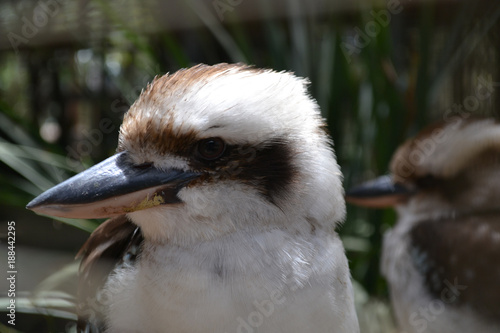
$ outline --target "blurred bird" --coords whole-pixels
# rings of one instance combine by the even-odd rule
[[[500,332],[500,125],[492,119],[464,119],[457,117],[446,122],[433,125],[406,142],[394,154],[391,164],[392,176],[385,176],[347,191],[347,201],[355,204],[373,207],[395,206],[399,217],[396,226],[385,235],[382,256],[382,271],[389,283],[393,308],[402,332],[411,333],[415,332],[422,333]]]
[[[347,262],[341,242],[334,229],[344,219],[345,209],[340,172],[317,105],[306,92],[307,81],[289,73],[258,69],[242,65],[219,64],[214,66],[200,65],[155,79],[143,92],[124,117],[116,155],[47,191],[28,204],[28,208],[43,214],[74,218],[93,218],[114,217],[98,227],[81,249],[79,329],[88,332],[319,332],[348,333],[359,332]]]

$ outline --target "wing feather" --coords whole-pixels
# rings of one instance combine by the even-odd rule
[[[124,215],[107,220],[104,222],[94,231],[78,253],[76,258],[81,258],[79,273],[78,294],[78,302],[77,306],[78,318],[77,328],[79,332],[88,332],[95,333],[104,331],[105,327],[105,310],[100,293],[108,278],[115,267],[123,263],[125,260],[133,262],[140,251],[143,239],[140,228],[135,225]]]

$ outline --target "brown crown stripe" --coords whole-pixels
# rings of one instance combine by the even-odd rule
[[[174,129],[172,120],[175,110],[164,110],[161,119],[142,113],[155,105],[161,105],[162,101],[171,97],[182,96],[186,90],[196,84],[198,86],[208,82],[215,77],[224,75],[230,72],[246,72],[255,74],[264,71],[242,64],[221,64],[210,66],[201,64],[191,68],[179,70],[173,74],[168,74],[154,79],[141,94],[139,98],[125,115],[120,131],[120,139],[118,151],[124,150],[128,147],[132,147],[136,150],[154,149],[153,151],[162,154],[171,153],[182,156],[185,148],[190,146],[200,139],[195,130],[188,130],[182,133],[182,125],[178,128]]]
[[[148,86],[142,95],[146,96],[149,95],[148,98],[153,95],[160,96],[165,95],[182,94],[184,90],[190,87],[194,84],[206,83],[215,77],[236,71],[239,72],[258,73],[264,71],[244,64],[232,64],[223,63],[211,66],[200,64],[190,68],[180,70],[172,74],[167,74],[160,77],[156,77]]]
[[[175,132],[167,126],[167,127],[159,130],[152,120],[145,121],[147,122],[142,121],[141,127],[134,124],[124,123],[121,129],[121,134],[117,151],[119,152],[130,148],[135,151],[148,151],[163,155],[169,154],[186,157],[190,155],[192,148],[200,139],[195,131],[191,131],[186,133],[181,133]]]
[[[424,128],[414,137],[407,140],[400,146],[394,154],[390,164],[390,169],[395,181],[403,184],[415,182],[418,178],[428,176],[430,171],[421,168],[418,163],[415,163],[414,159],[420,157],[423,152],[421,145],[420,147],[421,142],[429,139],[438,138],[442,135],[442,131],[450,126],[457,127],[453,130],[459,131],[476,122],[487,119],[487,118],[476,116],[471,116],[467,118],[461,118],[456,116],[448,121],[442,121],[431,124]],[[428,158],[432,158],[432,153],[425,157]],[[439,177],[442,175],[430,175],[434,177]],[[497,119],[494,124],[498,124]],[[415,156],[411,157],[413,153]]]

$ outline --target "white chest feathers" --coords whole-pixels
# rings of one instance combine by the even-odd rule
[[[106,285],[106,292],[109,297],[108,320],[108,333],[133,332],[248,333],[253,332],[306,332],[355,333],[359,331],[353,304],[351,283],[347,263],[338,235],[319,234],[303,236],[291,235],[283,231],[274,230],[253,235],[235,233],[223,240],[203,243],[188,249],[169,245],[153,246],[145,245],[136,265],[126,265],[110,277]]]

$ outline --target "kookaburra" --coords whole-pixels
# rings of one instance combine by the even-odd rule
[[[343,246],[334,228],[344,219],[345,209],[340,172],[317,105],[307,93],[307,81],[288,73],[253,68],[243,65],[220,64],[215,66],[200,65],[157,78],[147,87],[125,115],[120,131],[117,154],[47,191],[29,203],[28,208],[42,214],[73,218],[111,218],[98,227],[81,249],[79,326],[82,331],[115,333],[128,332],[236,332],[304,332],[359,333],[348,266]]]
[[[389,284],[393,308],[402,333],[463,333],[476,332],[487,333],[500,332],[500,124],[492,119],[463,119],[458,117],[431,126],[403,144],[394,155],[391,164],[392,175],[383,177],[348,191],[347,197],[352,203],[374,207],[395,206],[399,216],[397,225],[385,235],[382,258],[382,270]]]

